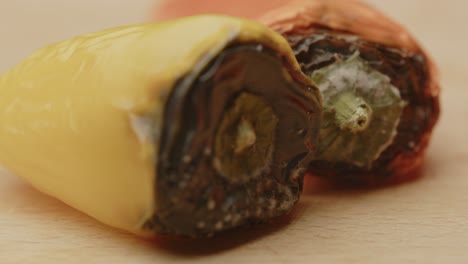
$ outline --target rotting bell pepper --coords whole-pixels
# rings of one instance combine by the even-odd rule
[[[397,181],[410,178],[421,165],[434,127],[439,117],[439,87],[436,67],[430,58],[417,43],[407,30],[371,6],[355,0],[282,0],[282,6],[273,8],[260,1],[260,5],[238,5],[234,0],[221,6],[215,5],[213,0],[202,0],[205,6],[211,6],[210,12],[227,13],[235,12],[242,16],[252,16],[255,12],[258,20],[285,36],[292,47],[304,73],[311,77],[319,87],[323,97],[324,105],[323,119],[316,156],[310,167],[310,173],[346,182],[351,181],[377,183],[388,181]],[[179,8],[175,5],[169,5],[158,13],[165,13],[167,17],[188,14],[179,1]],[[203,13],[199,8],[192,12]]]
[[[106,224],[143,236],[166,234],[186,236],[203,236],[248,223],[261,221],[287,213],[299,199],[304,172],[312,159],[320,127],[321,99],[316,86],[302,73],[286,40],[278,34],[257,22],[222,16],[197,16],[172,21],[127,26],[85,35],[51,45],[39,50],[0,78],[0,162],[43,192],[57,198]]]
[[[315,160],[311,163],[310,170],[313,174],[355,181],[366,180],[370,183],[397,179],[402,180],[415,172],[421,165],[434,127],[439,117],[439,87],[437,70],[431,59],[405,29],[379,11],[359,1],[296,0],[261,17],[261,21],[287,38],[294,51],[304,73],[311,77],[319,87],[324,101],[324,110],[322,126]]]

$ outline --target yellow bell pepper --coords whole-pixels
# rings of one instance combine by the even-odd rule
[[[42,48],[0,78],[0,162],[43,192],[57,198],[106,224],[140,235],[146,236],[161,233],[195,236],[231,228],[251,220],[273,217],[290,209],[289,203],[276,213],[260,214],[223,212],[221,203],[234,202],[234,211],[240,208],[251,210],[252,201],[229,201],[229,186],[234,185],[232,193],[241,192],[237,188],[252,189],[258,169],[255,164],[244,172],[249,181],[226,180],[237,176],[218,153],[230,148],[222,145],[224,132],[213,135],[217,140],[203,141],[206,160],[190,163],[197,168],[204,167],[215,179],[204,194],[194,194],[199,186],[193,182],[202,181],[205,174],[194,171],[178,171],[174,174],[181,177],[190,172],[191,180],[181,192],[173,191],[167,180],[173,174],[166,170],[163,175],[159,175],[164,166],[180,167],[182,163],[201,158],[186,153],[191,146],[182,149],[180,154],[166,158],[162,145],[170,144],[173,133],[184,142],[196,138],[202,120],[220,124],[212,117],[201,119],[198,115],[215,115],[215,112],[199,110],[192,121],[171,119],[174,113],[192,114],[185,109],[186,98],[204,75],[210,80],[218,80],[217,70],[209,76],[209,70],[217,60],[224,66],[221,56],[238,56],[239,62],[251,59],[242,53],[251,54],[254,62],[279,65],[279,79],[285,82],[277,88],[288,87],[297,105],[301,100],[306,103],[293,111],[306,113],[311,124],[299,124],[296,117],[290,117],[299,127],[293,128],[305,133],[300,139],[290,139],[304,155],[295,160],[293,174],[302,174],[304,165],[311,155],[307,150],[316,138],[321,106],[320,98],[314,85],[301,73],[287,42],[279,35],[256,22],[223,16],[196,16],[173,21],[127,26],[80,36]],[[281,147],[286,144],[271,141],[277,132],[278,107],[285,104],[261,99],[263,91],[258,94],[246,93],[240,97],[230,115],[248,108],[265,112],[268,120],[256,119],[271,124],[265,132],[271,136],[264,148]],[[248,155],[243,153],[263,139],[256,137],[256,128],[251,121],[245,121],[229,131],[240,131],[237,141],[241,152],[234,155]],[[262,161],[262,180],[276,170],[276,154],[270,154],[270,159]],[[246,70],[257,71],[241,63],[236,66],[222,68],[228,71],[224,77],[251,74]],[[221,116],[229,106],[232,94],[220,90],[215,101],[224,102],[219,110]],[[218,185],[226,190],[226,195],[216,200],[215,190]],[[189,201],[206,201],[206,210],[200,209]],[[196,124],[196,129],[186,127],[186,121]],[[194,217],[176,222],[186,214]],[[293,193],[291,205],[297,200],[298,194]],[[270,202],[279,203],[280,198],[271,197]],[[181,208],[173,200],[183,199]],[[245,107],[244,100],[250,100],[252,106]],[[276,88],[270,87],[273,94],[268,96],[276,96]],[[222,180],[228,181],[227,186],[217,182]],[[218,176],[225,172],[231,176]],[[251,81],[247,86],[258,85]],[[196,101],[196,109],[202,106]],[[227,225],[223,219],[232,221]]]

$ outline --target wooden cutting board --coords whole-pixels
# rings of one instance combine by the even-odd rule
[[[468,17],[466,13],[468,1],[448,0],[373,0],[369,1],[409,27],[434,57],[440,66],[443,80],[443,115],[435,133],[421,177],[408,183],[373,189],[346,189],[329,186],[318,188],[308,187],[296,209],[288,216],[278,219],[267,225],[239,229],[211,239],[187,240],[161,238],[151,241],[143,240],[107,227],[63,204],[34,190],[18,178],[4,171],[0,171],[0,263],[180,263],[184,262],[219,263],[263,262],[274,263],[468,263],[468,103],[468,59],[466,52],[468,45]],[[148,0],[77,0],[18,0],[0,2],[0,72],[5,71],[36,48],[48,43],[86,32],[114,26],[142,21],[149,17],[155,2]]]

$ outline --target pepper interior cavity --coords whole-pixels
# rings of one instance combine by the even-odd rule
[[[196,78],[186,77],[195,80],[189,84],[182,79],[171,95],[166,109],[165,121],[180,129],[169,133],[165,129],[161,142],[159,176],[156,184],[158,213],[154,215],[151,225],[166,233],[197,235],[211,233],[247,223],[265,220],[288,212],[297,201],[301,192],[303,174],[313,156],[308,146],[314,145],[318,131],[315,125],[319,123],[320,110],[314,98],[304,85],[294,80],[284,67],[279,56],[269,49],[261,46],[246,45],[231,47],[225,50]],[[188,89],[187,96],[178,97],[177,89]]]

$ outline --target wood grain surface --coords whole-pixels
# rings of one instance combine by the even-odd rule
[[[299,205],[290,215],[277,219],[266,225],[238,229],[210,239],[190,240],[163,238],[147,241],[107,227],[56,200],[39,193],[21,180],[5,171],[0,172],[0,263],[176,263],[189,262],[214,263],[468,263],[468,106],[468,60],[466,52],[468,45],[468,0],[372,0],[371,2],[408,27],[432,54],[440,67],[443,87],[442,100],[443,112],[420,177],[404,184],[368,189],[339,188],[335,186],[307,187]],[[35,49],[48,43],[86,32],[119,25],[143,21],[149,17],[154,4],[152,0],[80,0],[27,0],[5,1],[0,2],[0,73],[19,61]]]

